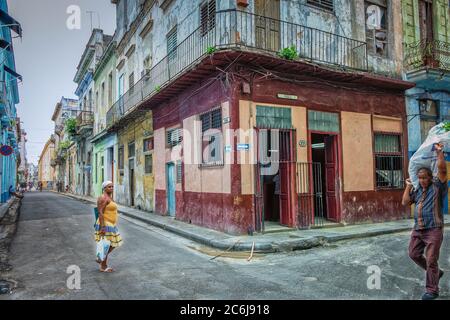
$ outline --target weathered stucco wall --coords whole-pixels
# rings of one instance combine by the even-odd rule
[[[145,174],[145,156],[143,146],[144,139],[153,137],[153,130],[151,112],[149,112],[134,122],[129,124],[117,133],[117,151],[115,155],[115,162],[118,163],[119,159],[118,148],[124,147],[124,169],[122,170],[116,166],[116,186],[115,195],[118,203],[131,206],[130,181],[130,159],[134,159],[134,166],[135,186],[134,199],[135,207],[143,210],[150,211],[154,211],[154,174]],[[130,158],[128,147],[131,142],[135,142],[135,157]],[[155,159],[153,159],[153,168],[155,163]]]

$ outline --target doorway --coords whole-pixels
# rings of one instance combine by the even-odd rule
[[[176,188],[175,173],[175,167],[174,163],[168,163],[166,166],[167,178],[166,176],[167,188],[167,213],[168,215],[173,217],[175,216],[176,208],[176,196],[175,192]]]
[[[108,148],[107,155],[108,162],[107,167],[107,179],[113,182],[114,182],[114,148],[112,147],[110,148]]]
[[[319,133],[311,133],[311,154],[312,162],[321,168],[311,172],[313,184],[312,188],[315,195],[321,195],[316,200],[312,214],[314,214],[314,223],[317,224],[327,221],[339,222],[338,204],[339,198],[339,186],[338,188],[339,174],[338,147],[337,148],[338,135]]]
[[[432,11],[433,7],[432,0],[419,0],[419,12],[420,28],[421,40],[428,42],[432,42],[434,37],[433,32],[433,15]]]
[[[278,52],[280,49],[280,0],[255,0],[255,24],[256,46],[258,48],[275,52]]]
[[[295,227],[294,208],[294,199],[293,194],[295,183],[295,167],[293,141],[293,130],[266,129],[258,129],[258,157],[256,189],[256,194],[255,198],[257,202],[256,208],[257,214],[257,230],[264,230],[266,225],[278,225],[290,227]]]
[[[134,159],[129,159],[129,181],[130,199],[130,206],[133,207],[134,207],[135,203],[135,174]]]

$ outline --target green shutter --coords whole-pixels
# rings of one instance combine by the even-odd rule
[[[412,44],[418,41],[420,38],[419,16],[418,11],[418,4],[417,0],[402,0],[402,6],[403,28],[404,42],[407,44]]]
[[[450,28],[449,5],[448,0],[436,0],[434,8],[435,8],[434,16],[438,18],[434,20],[435,24],[435,30],[437,30],[437,40],[445,42],[450,42]]]
[[[339,120],[339,116],[337,113],[333,113],[313,111],[308,111],[308,122],[309,130],[327,132],[340,132]]]
[[[256,106],[256,123],[258,128],[279,129],[292,129],[292,122],[291,109],[289,108],[272,107],[264,106]]]

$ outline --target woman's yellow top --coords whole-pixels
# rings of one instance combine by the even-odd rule
[[[114,225],[117,223],[117,218],[118,214],[117,209],[117,204],[113,201],[111,201],[105,208],[103,214],[104,220]]]

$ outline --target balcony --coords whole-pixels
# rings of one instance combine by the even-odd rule
[[[283,65],[285,60],[278,55],[282,49],[294,47],[298,55],[295,60],[311,64],[319,64],[329,68],[354,71],[367,71],[367,44],[363,42],[327,32],[288,22],[282,21],[237,10],[227,10],[217,12],[180,43],[159,62],[111,107],[107,114],[107,128],[111,129],[114,126],[137,107],[157,94],[174,81],[189,72],[196,65],[209,55],[215,55],[217,51],[230,50],[264,55],[276,60],[278,65]]]
[[[439,41],[421,41],[407,46],[405,50],[404,67],[406,71],[407,79],[416,83],[420,86],[422,86],[432,90],[447,90],[450,85],[450,43]]]
[[[83,136],[84,134],[88,134],[92,133],[94,122],[94,115],[92,111],[81,111],[77,117],[76,120],[77,134]]]

